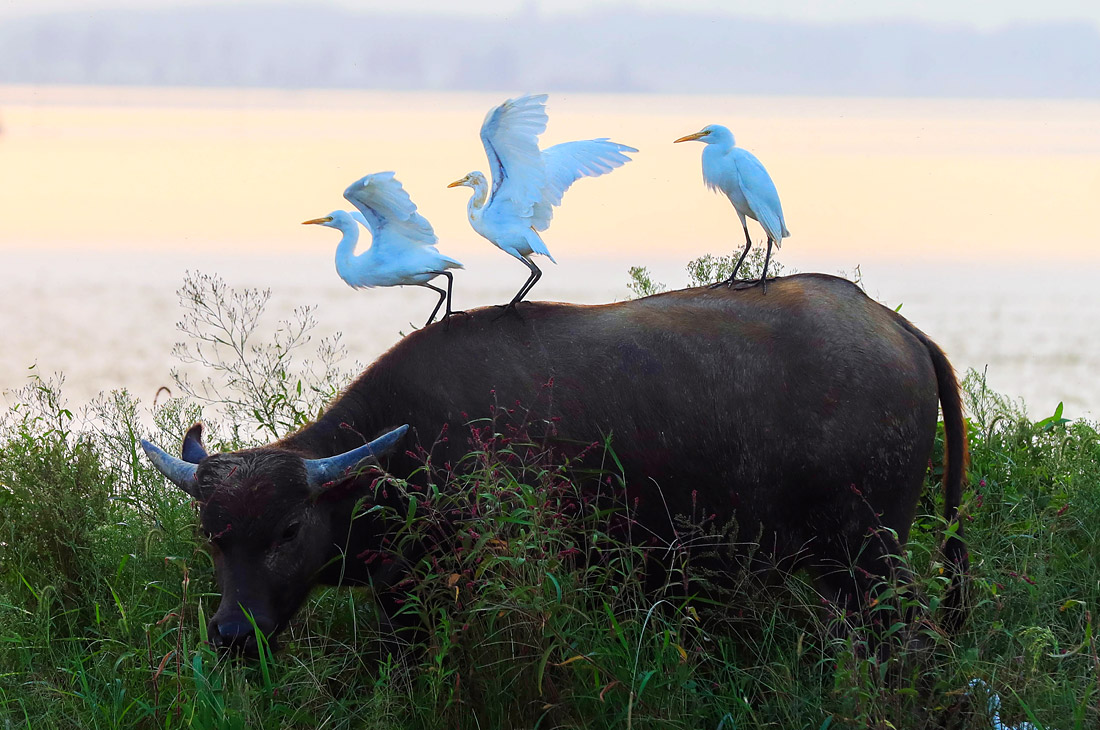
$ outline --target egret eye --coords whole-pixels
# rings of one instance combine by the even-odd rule
[[[279,544],[284,544],[293,541],[298,534],[300,526],[300,522],[295,522],[288,525],[284,530],[279,540]]]

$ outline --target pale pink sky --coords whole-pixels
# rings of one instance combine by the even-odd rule
[[[742,237],[730,203],[706,190],[700,179],[700,144],[672,145],[672,140],[712,122],[724,123],[764,162],[778,186],[792,237],[783,249],[879,256],[979,258],[1025,255],[1040,241],[1065,256],[1090,257],[1100,252],[1100,230],[1092,213],[1100,191],[1100,102],[759,98],[558,94],[551,97],[545,144],[604,135],[641,149],[634,162],[601,179],[580,181],[568,194],[545,238],[555,256],[669,254],[679,258],[731,249]],[[336,243],[302,221],[347,206],[340,194],[347,184],[365,173],[394,169],[452,254],[483,253],[488,245],[467,226],[465,190],[446,189],[445,184],[487,164],[477,134],[485,110],[503,99],[499,94],[236,91],[0,87],[0,250],[92,248],[299,251]],[[759,228],[749,221],[754,238],[763,238]]]

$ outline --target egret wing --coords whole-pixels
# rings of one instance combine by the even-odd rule
[[[506,202],[515,209],[516,214],[526,217],[540,199],[545,180],[542,157],[538,145],[538,137],[546,128],[548,118],[545,110],[546,94],[537,94],[510,99],[489,111],[483,123],[480,135],[491,167],[492,183],[490,204],[495,205]]]
[[[563,143],[547,148],[542,154],[546,182],[542,190],[542,195],[535,208],[532,224],[537,230],[546,230],[553,215],[553,207],[559,205],[564,194],[572,184],[582,177],[590,176],[594,177],[607,173],[632,160],[625,153],[637,153],[637,149],[613,142],[606,138]]]
[[[737,148],[736,166],[741,188],[749,207],[756,219],[775,242],[781,245],[782,238],[790,234],[786,228],[778,192],[774,183],[761,162],[753,155],[745,150]]]
[[[387,246],[416,247],[433,246],[438,240],[430,223],[417,212],[417,208],[393,172],[381,172],[368,175],[353,183],[345,191],[343,196],[358,209],[373,237],[372,247]]]

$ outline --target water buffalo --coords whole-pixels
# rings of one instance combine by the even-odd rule
[[[142,442],[154,465],[201,504],[201,525],[213,545],[222,600],[208,627],[215,643],[254,646],[253,629],[244,611],[268,637],[282,630],[315,584],[373,584],[384,587],[398,582],[393,560],[368,564],[353,557],[382,546],[377,522],[352,518],[358,501],[372,498],[368,482],[348,469],[366,456],[390,454],[383,463],[393,475],[406,476],[422,464],[408,453],[418,441],[438,463],[458,463],[469,445],[461,438],[439,439],[444,426],[455,436],[472,420],[487,417],[493,403],[538,403],[561,441],[593,442],[609,434],[637,520],[652,534],[671,535],[671,516],[698,509],[746,527],[740,534],[758,536],[760,557],[812,570],[822,590],[845,602],[859,602],[872,581],[891,573],[891,557],[907,539],[931,456],[940,406],[945,420],[945,518],[955,520],[963,484],[966,455],[965,428],[955,374],[941,350],[918,329],[846,280],[815,273],[776,279],[765,297],[761,288],[695,288],[599,306],[538,302],[520,304],[518,317],[498,317],[498,309],[484,309],[411,333],[371,365],[315,422],[264,448],[206,455],[196,426],[184,440],[182,460]],[[968,561],[960,529],[944,546],[950,567],[964,572]]]

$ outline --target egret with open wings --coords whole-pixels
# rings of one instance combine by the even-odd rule
[[[417,212],[416,206],[392,172],[380,172],[363,177],[345,189],[344,197],[358,209],[358,214],[339,210],[324,217],[306,221],[302,224],[319,224],[340,230],[344,235],[337,247],[335,260],[337,273],[352,288],[413,285],[425,287],[438,293],[440,297],[425,326],[433,321],[441,306],[446,302],[445,319],[452,314],[451,301],[453,278],[449,269],[464,268],[460,262],[439,253],[435,246],[437,238],[430,223]],[[372,243],[369,249],[359,255],[355,254],[360,222],[372,233]],[[447,278],[447,287],[445,291],[427,282],[441,275]]]
[[[746,216],[759,222],[766,232],[768,239],[763,272],[759,281],[766,291],[767,270],[773,243],[780,247],[782,238],[789,236],[775,184],[761,162],[751,153],[735,145],[734,134],[722,125],[708,125],[699,132],[679,138],[675,143],[697,140],[706,144],[702,154],[703,177],[707,187],[725,194],[733,205],[743,226],[746,240],[745,247],[729,278],[722,283],[729,285],[735,281],[736,275],[752,244],[747,225]]]
[[[469,220],[476,231],[499,248],[522,262],[530,271],[530,276],[506,307],[513,307],[522,300],[543,274],[530,257],[535,253],[554,259],[538,233],[547,229],[553,215],[553,208],[559,205],[566,190],[581,177],[603,175],[631,160],[625,153],[638,151],[605,138],[562,143],[540,151],[537,138],[546,128],[548,118],[545,110],[546,94],[539,94],[510,99],[489,111],[482,125],[480,135],[488,157],[492,178],[491,188],[484,174],[474,171],[447,187],[466,186],[474,190],[468,205]]]

